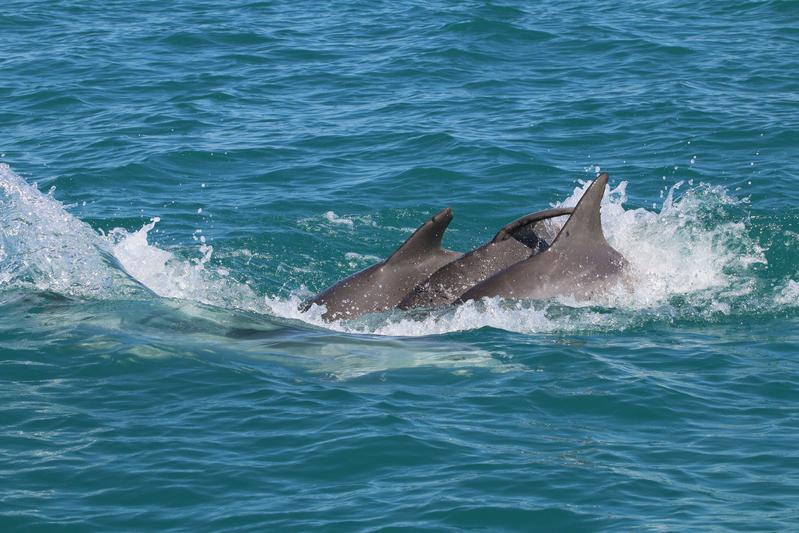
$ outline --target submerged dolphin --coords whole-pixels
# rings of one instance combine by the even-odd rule
[[[475,285],[513,265],[545,250],[549,245],[536,227],[539,222],[571,214],[573,208],[554,208],[527,215],[503,227],[491,241],[465,254],[460,258],[445,265],[416,287],[399,303],[398,308],[406,309],[452,304],[464,293]]]
[[[588,300],[618,281],[627,265],[625,258],[608,244],[601,229],[600,206],[608,179],[608,173],[603,173],[589,186],[566,223],[550,246],[544,251],[509,267],[477,284],[462,294],[458,302],[497,296],[516,299],[544,299],[559,296],[570,296],[580,300]]]
[[[303,309],[307,310],[313,304],[324,305],[326,310],[322,317],[326,320],[354,318],[367,313],[383,311],[395,308],[404,297],[417,285],[447,263],[459,258],[462,254],[441,248],[442,237],[453,217],[451,208],[446,208],[418,228],[405,243],[386,260],[371,266],[335,284],[306,303]]]

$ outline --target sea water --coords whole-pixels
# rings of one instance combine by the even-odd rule
[[[681,2],[210,2],[35,2],[11,0],[0,19],[0,524],[1,530],[376,531],[398,528],[437,531],[793,530],[799,527],[799,179],[799,4],[791,1]],[[327,324],[318,309],[297,310],[307,297],[390,254],[419,224],[447,205],[455,212],[443,244],[463,252],[488,241],[502,225],[534,210],[574,205],[599,170],[612,175],[600,212],[606,237],[630,262],[629,282],[592,302],[487,300],[428,311],[388,312]]]

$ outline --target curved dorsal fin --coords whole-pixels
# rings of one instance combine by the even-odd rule
[[[607,244],[601,225],[600,208],[601,203],[609,177],[607,173],[602,173],[594,181],[579,200],[572,214],[551,245],[549,250],[557,250],[578,243],[588,242],[595,244]]]
[[[448,207],[441,211],[419,227],[386,261],[387,264],[396,261],[405,261],[414,260],[420,257],[433,253],[442,251],[441,244],[444,233],[449,224],[453,218],[452,209]]]
[[[574,208],[553,208],[526,215],[504,226],[495,236],[491,242],[499,242],[511,238],[513,234],[525,226],[530,224],[534,224],[545,219],[568,215],[573,213]]]

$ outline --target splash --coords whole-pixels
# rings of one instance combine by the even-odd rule
[[[706,320],[735,313],[756,298],[784,307],[796,306],[797,283],[790,279],[768,292],[756,272],[768,267],[762,247],[750,237],[743,201],[730,196],[724,188],[701,184],[697,186],[680,182],[665,191],[660,209],[627,208],[627,182],[607,190],[600,212],[608,241],[630,261],[629,282],[610,292],[603,300],[588,304],[565,299],[547,302],[511,302],[493,299],[423,313],[393,311],[330,324],[321,319],[324,309],[315,305],[305,312],[299,312],[300,303],[311,295],[303,286],[284,296],[261,294],[226,269],[213,267],[214,248],[200,236],[199,257],[186,258],[148,242],[148,236],[160,219],[155,218],[134,232],[118,228],[103,236],[70,214],[50,193],[44,194],[11,171],[6,164],[0,166],[0,286],[28,286],[34,289],[92,298],[125,298],[150,295],[299,321],[328,330],[386,336],[423,336],[490,327],[525,333],[570,332],[626,329],[647,321]],[[588,186],[588,182],[581,184],[557,206],[575,206]],[[375,258],[350,253],[345,257],[353,268]],[[240,251],[224,251],[229,256]]]
[[[159,296],[230,308],[234,308],[263,313],[268,311],[263,302],[248,285],[238,282],[225,270],[207,268],[214,249],[203,241],[199,248],[201,257],[187,260],[147,242],[148,234],[160,219],[156,218],[137,231],[130,233],[119,227],[104,235],[97,233],[90,226],[71,215],[53,196],[53,189],[45,195],[10,170],[8,165],[0,164],[0,287],[25,287],[77,297],[105,299],[140,297],[153,293]]]
[[[338,216],[335,212],[331,211],[327,211],[324,216],[327,221],[333,224],[339,225],[343,225],[353,227],[354,223],[352,219]]]
[[[731,197],[723,187],[702,184],[690,187],[677,197],[685,182],[680,182],[664,191],[664,199],[659,209],[627,208],[627,182],[622,181],[614,188],[608,187],[601,208],[603,227],[609,243],[623,254],[630,263],[628,279],[600,299],[587,303],[565,298],[549,302],[509,302],[496,298],[423,314],[391,312],[359,319],[326,324],[320,319],[324,309],[314,306],[305,313],[296,312],[296,306],[303,294],[282,302],[270,301],[273,312],[321,326],[343,331],[384,335],[421,336],[490,327],[525,333],[569,332],[625,329],[653,321],[672,321],[676,318],[707,320],[731,314],[761,289],[755,267],[767,268],[764,249],[750,237],[745,215],[735,214],[746,202]],[[574,207],[591,183],[583,182],[565,199],[553,207]],[[789,283],[782,292],[765,297],[768,301],[787,302],[793,298],[795,286]],[[553,219],[551,230],[557,232],[564,220]]]
[[[129,275],[159,296],[191,301],[211,305],[264,313],[268,311],[261,300],[247,284],[236,281],[225,268],[214,269],[208,268],[214,249],[203,240],[198,250],[202,255],[198,258],[185,260],[148,242],[148,234],[160,220],[156,217],[136,232],[130,233],[120,227],[111,231],[108,237],[111,243],[114,257],[118,259],[121,266]]]
[[[792,279],[788,279],[784,286],[779,289],[774,301],[778,306],[787,307],[796,307],[799,303],[799,282]]]
[[[681,181],[670,188],[658,212],[641,208],[625,210],[627,182],[621,182],[616,188],[607,190],[601,209],[602,221],[607,240],[626,257],[630,264],[630,284],[611,293],[602,304],[623,309],[645,309],[665,304],[677,297],[691,295],[697,299],[709,294],[712,298],[750,294],[754,288],[751,266],[758,264],[767,265],[764,250],[749,237],[746,225],[740,221],[724,221],[730,218],[728,210],[743,203],[729,196],[724,188],[702,184],[686,191],[677,201],[674,197],[677,191],[685,184]],[[587,182],[563,202],[564,206],[574,206],[587,188]]]
[[[41,291],[49,291],[70,296],[108,298],[127,295],[139,291],[140,287],[113,266],[114,260],[110,245],[88,225],[70,215],[53,196],[54,189],[45,195],[10,170],[8,165],[0,163],[0,286],[25,286]]]

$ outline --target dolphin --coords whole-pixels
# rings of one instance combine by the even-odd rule
[[[369,267],[337,283],[305,303],[302,308],[304,312],[314,304],[323,305],[327,308],[321,317],[326,320],[351,319],[367,313],[384,311],[395,308],[406,295],[417,285],[446,264],[461,257],[461,253],[443,249],[441,243],[443,235],[453,217],[451,208],[445,208],[421,226],[386,260]]]
[[[570,296],[578,300],[589,300],[597,294],[605,290],[620,280],[628,263],[623,256],[609,245],[604,236],[600,215],[600,206],[608,180],[608,173],[602,173],[587,189],[553,242],[546,250],[518,262],[478,283],[464,292],[455,303],[461,303],[486,297],[501,297],[511,299],[544,299],[560,296]]]
[[[554,208],[530,214],[520,218],[503,227],[491,241],[465,254],[460,258],[446,264],[417,286],[401,300],[398,306],[401,310],[419,307],[429,307],[452,304],[464,293],[475,285],[517,263],[543,251],[549,246],[538,224],[546,220],[572,214],[575,209],[569,208]]]

